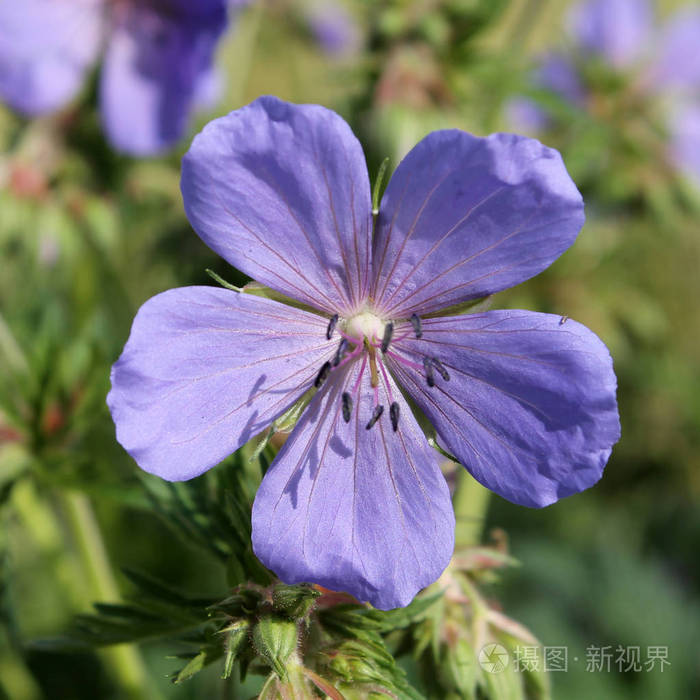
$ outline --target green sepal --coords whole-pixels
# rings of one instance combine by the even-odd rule
[[[298,632],[296,623],[287,619],[274,615],[266,615],[260,619],[253,631],[253,642],[258,653],[267,660],[279,678],[285,680],[287,676],[285,663],[296,649],[298,638]]]
[[[271,288],[256,282],[248,282],[241,290],[240,292],[262,297],[318,315],[328,316],[318,309],[287,296]]]
[[[237,620],[230,625],[220,630],[219,634],[226,634],[224,667],[220,678],[227,679],[231,676],[234,662],[239,655],[247,651],[246,644],[248,638],[250,627],[249,621],[245,620]]]
[[[478,298],[455,304],[435,312],[420,316],[425,319],[438,318],[448,316],[455,316],[473,313],[479,313],[490,308],[493,297],[492,294],[487,296]]]
[[[191,659],[174,677],[172,682],[175,684],[179,684],[191,678],[204,668],[207,662],[207,654],[206,650],[202,650]]]
[[[461,697],[468,699],[476,698],[479,671],[476,662],[475,651],[470,643],[464,638],[459,638],[453,647],[445,646],[444,650],[443,661],[440,665],[441,671],[446,676],[447,686],[459,691]]]
[[[375,218],[379,213],[379,200],[383,182],[389,162],[389,158],[387,155],[383,160],[380,166],[374,183],[372,197],[372,213]]]
[[[225,288],[235,292],[240,293],[244,291],[244,289],[236,286],[228,282],[211,269],[207,268],[206,267],[205,272],[219,284]]]
[[[459,460],[453,455],[448,452],[443,448],[439,445],[434,435],[428,435],[427,438],[428,444],[442,456],[447,459],[458,464],[460,464]]]
[[[317,598],[321,595],[320,591],[307,584],[288,585],[280,584],[273,588],[272,596],[273,606],[275,610],[292,619],[298,619],[305,618],[312,609]]]
[[[274,421],[273,426],[274,432],[290,432],[296,424],[304,410],[313,397],[317,390],[312,387],[299,398],[284,414]]]
[[[206,268],[205,272],[220,285],[225,288],[238,293],[244,293],[259,296],[319,315],[326,315],[318,309],[287,296],[278,291],[254,281],[247,283],[242,287],[238,287],[228,282],[211,269]]]

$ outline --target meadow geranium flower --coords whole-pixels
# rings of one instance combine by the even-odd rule
[[[556,152],[531,139],[506,133],[479,138],[458,130],[432,132],[404,158],[388,184],[373,233],[369,180],[361,146],[340,116],[319,106],[290,104],[265,96],[246,107],[212,122],[196,137],[183,162],[182,189],[187,216],[202,240],[231,264],[306,308],[225,289],[193,287],[170,290],[147,301],[138,313],[123,354],[113,368],[109,402],[119,440],[142,468],[169,480],[189,479],[207,470],[270,425],[311,388],[317,391],[263,479],[253,507],[253,544],[256,555],[286,583],[311,581],[386,609],[407,604],[418,590],[438,578],[453,550],[454,516],[438,453],[430,447],[406,396],[433,422],[439,440],[482,484],[515,503],[540,507],[593,485],[599,478],[619,433],[612,362],[606,347],[592,332],[569,318],[525,311],[491,311],[469,315],[449,315],[450,308],[523,282],[548,266],[572,244],[584,220],[582,199]]]
[[[700,53],[700,9],[689,5],[678,10],[660,30],[656,30],[652,6],[648,0],[588,0],[574,6],[569,14],[568,31],[574,45],[569,53],[551,52],[544,56],[533,76],[533,83],[557,94],[569,102],[586,110],[593,102],[583,69],[591,59],[600,61],[616,72],[627,77],[635,94],[664,103],[668,136],[668,156],[677,168],[700,180]],[[509,106],[513,120],[534,129],[542,129],[548,123],[548,113],[530,100],[517,99]],[[635,111],[639,109],[638,100],[633,102]]]
[[[102,120],[108,139],[117,149],[136,155],[154,154],[172,145],[183,135],[193,105],[209,96],[213,78],[212,59],[216,43],[227,25],[226,0],[47,0],[7,0],[0,3],[0,99],[27,116],[46,114],[62,108],[76,96],[104,44],[104,60],[100,80],[100,97]],[[232,5],[245,5],[247,0],[235,0]]]

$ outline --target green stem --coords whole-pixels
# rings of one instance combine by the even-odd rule
[[[459,549],[467,547],[478,546],[481,542],[491,492],[476,481],[464,468],[457,466],[458,471],[458,483],[453,500],[456,522],[455,549]]]
[[[120,602],[119,590],[108,557],[99,526],[88,497],[83,493],[73,492],[63,495],[63,500],[70,522],[83,566],[87,575],[92,600],[102,602]],[[160,695],[151,684],[138,648],[134,645],[117,645],[101,652],[109,663],[113,674],[130,698],[144,698],[158,700]]]
[[[4,696],[2,692],[6,692],[8,697],[20,700],[40,700],[42,696],[41,690],[31,673],[27,668],[21,655],[10,648],[3,648],[0,660],[0,696]]]

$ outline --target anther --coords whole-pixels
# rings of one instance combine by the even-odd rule
[[[315,379],[314,385],[318,389],[321,385],[327,378],[331,370],[331,363],[327,360],[322,366],[319,371]]]
[[[351,395],[347,392],[343,392],[342,397],[342,412],[343,418],[346,423],[350,423],[352,408],[352,399]]]
[[[393,335],[394,325],[392,322],[389,322],[385,325],[383,338],[381,344],[381,349],[382,353],[386,353],[388,349]]]
[[[337,367],[343,358],[347,349],[348,345],[348,339],[342,338],[340,342],[335,355],[332,362],[332,366]]]
[[[398,402],[393,402],[390,406],[390,414],[391,424],[394,432],[396,432],[398,428],[398,425],[400,413],[400,408]]]
[[[414,332],[416,338],[420,339],[422,336],[422,327],[420,319],[416,313],[413,313],[410,319]]]
[[[329,341],[332,336],[339,319],[338,314],[334,314],[330,319],[327,328],[326,333],[326,337]]]
[[[435,380],[433,370],[433,366],[432,359],[428,357],[423,357],[423,363],[426,376],[426,380],[429,387],[435,387]]]
[[[431,364],[438,372],[444,381],[449,381],[450,377],[449,373],[442,363],[436,358],[429,358]]]
[[[380,418],[383,413],[384,409],[383,405],[378,405],[374,410],[373,414],[369,422],[367,423],[366,428],[368,430],[372,428]]]

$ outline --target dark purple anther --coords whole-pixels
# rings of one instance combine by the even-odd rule
[[[413,313],[410,319],[414,332],[416,338],[420,339],[422,336],[422,327],[420,319],[416,313]]]
[[[368,430],[372,428],[379,419],[383,413],[384,409],[383,405],[378,405],[374,410],[373,414],[369,422],[367,423],[366,428]]]
[[[382,353],[386,353],[390,344],[392,338],[394,327],[394,323],[390,322],[385,325],[383,339],[382,338],[381,349]]]
[[[336,327],[339,318],[338,314],[334,314],[330,319],[327,327],[326,336],[327,339],[330,340]]]
[[[431,364],[438,372],[444,381],[449,381],[450,377],[449,373],[442,363],[436,358],[429,358]]]
[[[319,388],[328,376],[331,370],[331,363],[327,360],[322,366],[318,373],[314,382],[314,387]]]
[[[400,408],[398,402],[393,402],[390,406],[390,418],[392,427],[394,432],[396,432],[398,428],[398,424],[400,415]]]
[[[347,392],[343,392],[342,397],[342,412],[343,418],[346,423],[349,423],[350,421],[352,409],[352,404],[353,404],[351,395]]]
[[[337,367],[343,358],[347,349],[348,345],[347,339],[343,338],[340,342],[335,355],[332,362],[332,367]]]
[[[423,363],[426,376],[426,380],[429,387],[435,387],[435,380],[433,370],[433,366],[431,358],[427,357],[423,357]]]

